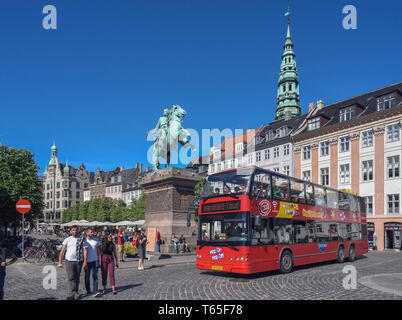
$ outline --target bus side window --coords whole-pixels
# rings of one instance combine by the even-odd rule
[[[313,186],[310,184],[305,184],[306,196],[306,203],[310,205],[314,205],[315,204],[314,197]]]
[[[274,199],[282,200],[286,201],[288,200],[289,192],[289,180],[278,176],[273,175],[272,178],[273,198]]]
[[[315,221],[307,221],[306,229],[307,233],[307,239],[308,243],[311,243],[316,242],[315,229]]]
[[[328,189],[326,189],[327,199],[327,204],[329,208],[334,209],[338,209],[338,192],[334,190]]]
[[[290,179],[291,193],[291,197],[290,199],[292,202],[305,203],[305,196],[304,183],[296,181],[292,179]]]
[[[317,186],[314,186],[314,190],[315,194],[314,193],[315,201],[315,202],[317,206],[326,207],[326,198],[325,189],[321,187]]]

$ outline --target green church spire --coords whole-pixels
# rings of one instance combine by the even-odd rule
[[[49,162],[49,166],[52,165],[56,165],[57,149],[56,144],[55,146],[55,142],[54,140],[53,146],[51,148],[51,158]]]
[[[277,105],[275,115],[275,120],[281,120],[285,118],[286,112],[290,111],[291,118],[301,114],[301,109],[299,101],[299,88],[298,75],[295,58],[295,54],[293,50],[293,45],[290,33],[290,12],[288,8],[288,12],[284,15],[288,17],[288,22],[286,40],[284,47],[284,51],[282,56],[282,60],[279,77],[277,95]]]

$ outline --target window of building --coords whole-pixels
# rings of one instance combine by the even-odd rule
[[[340,165],[340,183],[342,184],[349,183],[350,181],[350,168],[349,164],[344,164]]]
[[[237,142],[235,148],[236,152],[241,152],[243,149],[243,142],[239,142],[238,144]]]
[[[76,196],[79,200],[80,196],[80,192],[76,192]]]
[[[400,159],[399,155],[397,156],[387,157],[387,166],[388,178],[395,178],[400,176]]]
[[[309,131],[320,128],[320,118],[318,117],[311,119],[308,120],[308,129]]]
[[[279,156],[279,147],[275,147],[274,150],[274,158],[280,157]]]
[[[271,159],[270,158],[270,150],[268,149],[267,148],[264,152],[264,156],[265,160]]]
[[[80,187],[80,182],[76,182],[76,188],[79,189]]]
[[[344,108],[340,110],[340,122],[342,122],[350,120],[354,118],[355,116],[355,106],[350,106],[345,108]]]
[[[373,160],[369,160],[367,161],[363,161],[362,164],[362,175],[363,181],[372,181],[373,179]]]
[[[328,167],[326,168],[321,168],[320,171],[321,185],[329,185],[329,169]]]
[[[373,146],[373,132],[371,129],[370,131],[366,131],[362,133],[362,148],[369,147]]]
[[[231,159],[231,168],[234,168],[235,166],[235,160],[233,159]]]
[[[307,160],[311,158],[311,148],[310,146],[306,146],[304,147],[303,148],[303,160]]]
[[[224,161],[224,169],[228,169],[228,161]]]
[[[55,188],[59,189],[60,187],[60,182],[57,182],[56,186],[57,184],[57,187]]]
[[[328,156],[329,154],[329,141],[325,141],[320,143],[320,152],[321,156]]]
[[[389,194],[388,196],[387,194],[388,204],[388,213],[391,214],[399,214],[400,210],[399,209],[399,194]]]
[[[309,170],[305,170],[307,171],[303,171],[302,176],[303,176],[303,180],[310,181],[311,181],[311,171]]]
[[[387,135],[387,142],[392,142],[399,141],[400,137],[400,125],[398,124],[395,124],[387,126],[387,131],[386,129]]]
[[[350,149],[350,137],[348,136],[344,137],[341,137],[340,140],[340,152],[348,152]]]
[[[284,146],[284,155],[289,155],[290,153],[290,145],[288,144]]]
[[[285,166],[284,167],[283,174],[284,172],[284,174],[289,176],[290,174],[290,167],[291,166],[287,165]]]
[[[369,214],[373,214],[373,196],[368,196],[364,197],[365,199],[366,209],[366,213]]]
[[[248,154],[248,164],[252,164],[253,162],[253,154]]]
[[[395,105],[395,94],[388,94],[390,95],[385,95],[378,98],[377,99],[377,109],[378,111],[385,110],[391,108],[393,108]]]
[[[58,190],[56,193],[56,198],[59,199],[60,197],[60,193]]]
[[[256,152],[256,162],[260,162],[261,160],[261,152]]]
[[[280,172],[279,167],[275,167],[273,170],[274,172],[278,172],[279,173]]]
[[[217,166],[217,172],[220,172],[221,170],[221,163],[218,163]]]

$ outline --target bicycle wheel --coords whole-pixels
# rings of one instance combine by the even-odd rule
[[[38,251],[36,248],[32,248],[26,251],[25,250],[24,256],[24,260],[29,263],[33,263],[35,261],[35,257]]]
[[[47,260],[47,256],[46,252],[42,251],[39,251],[35,256],[35,263],[39,265],[43,265],[46,261]]]

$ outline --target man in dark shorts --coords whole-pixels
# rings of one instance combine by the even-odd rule
[[[138,244],[138,248],[139,264],[138,270],[144,270],[143,261],[145,260],[146,256],[146,250],[147,238],[145,234],[145,230],[141,228],[139,236],[137,240]]]
[[[6,267],[12,264],[17,261],[17,258],[15,254],[15,250],[10,250],[7,245],[7,242],[3,239],[0,243],[0,259],[1,263],[0,270],[0,300],[4,300],[4,290],[6,271]],[[12,259],[8,262],[6,262],[7,258],[8,258]]]

